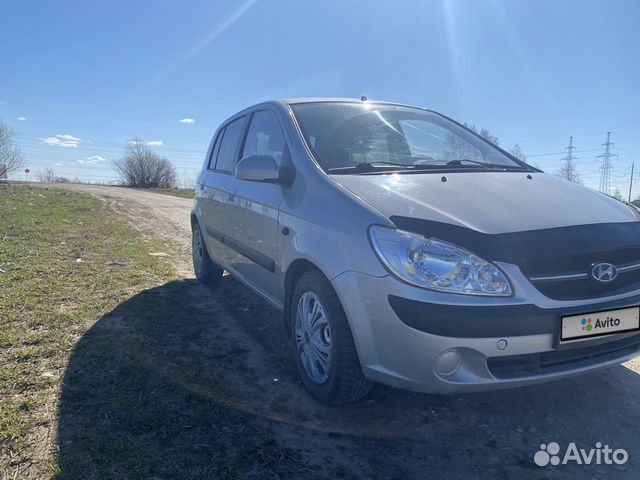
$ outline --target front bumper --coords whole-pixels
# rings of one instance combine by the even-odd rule
[[[348,271],[332,279],[348,317],[364,373],[370,379],[397,387],[417,391],[433,393],[469,392],[522,386],[567,377],[621,362],[640,354],[640,334],[634,332],[565,343],[559,342],[560,318],[566,315],[640,305],[640,293],[578,302],[564,302],[552,301],[540,295],[511,265],[500,265],[514,280],[515,296],[507,298],[474,297],[433,292],[408,285],[391,276],[377,277]]]

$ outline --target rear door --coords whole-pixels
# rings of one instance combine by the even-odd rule
[[[206,225],[202,226],[208,249],[213,259],[222,265],[226,267],[233,258],[234,252],[221,241],[230,228],[233,200],[229,193],[229,189],[239,152],[239,147],[244,133],[246,122],[246,115],[230,121],[221,129],[215,142],[207,171],[204,175],[200,193]]]
[[[282,201],[282,187],[276,184],[241,180],[234,177],[229,184],[229,191],[233,198],[233,213],[230,223],[229,238],[236,246],[236,252],[230,265],[231,269],[261,291],[275,303],[281,306],[282,300],[281,284],[277,267],[279,208]],[[288,149],[277,114],[273,110],[266,108],[252,112],[242,149],[241,158],[253,155],[271,155],[280,167],[288,162]]]

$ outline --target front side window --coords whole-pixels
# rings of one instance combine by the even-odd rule
[[[286,144],[276,116],[272,111],[266,110],[255,112],[252,117],[250,126],[247,135],[243,151],[242,158],[254,155],[270,155],[275,159],[278,166],[281,166]]]
[[[233,172],[236,165],[238,148],[244,129],[245,118],[241,117],[227,124],[222,135],[222,140],[218,151],[215,169],[219,171],[229,172]]]
[[[329,173],[364,173],[389,170],[478,169],[519,170],[531,168],[517,162],[499,150],[453,122],[435,113],[416,108],[381,104],[337,102],[292,104],[292,109],[301,128],[304,138],[319,164]]]

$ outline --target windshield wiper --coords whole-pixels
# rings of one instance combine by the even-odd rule
[[[410,169],[414,167],[412,165],[402,164],[393,162],[381,161],[375,161],[373,162],[362,162],[352,166],[336,167],[327,169],[327,173],[364,172],[372,172],[382,170]]]
[[[384,161],[363,162],[355,165],[331,168],[327,169],[327,173],[334,174],[366,173],[402,171],[412,172],[417,172],[431,170],[474,169],[481,168],[484,170],[498,171],[519,170],[528,170],[528,167],[514,165],[512,166],[487,163],[468,159],[462,159],[458,160],[453,160],[446,163],[438,164],[406,164]],[[468,162],[474,165],[463,165],[463,162]]]
[[[463,158],[465,159],[458,159],[447,162],[447,166],[463,167],[463,162],[468,162],[486,169],[493,170],[500,169],[504,169],[504,167],[495,164],[491,164],[474,160]]]
[[[465,158],[461,159],[458,159],[447,162],[446,166],[464,167],[463,162],[467,162],[489,170],[501,170],[505,171],[510,170],[528,170],[528,168],[524,166],[518,165],[504,165],[500,164],[488,163]]]

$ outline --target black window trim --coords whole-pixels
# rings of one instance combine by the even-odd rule
[[[211,171],[215,171],[215,163],[217,160],[217,150],[222,140],[222,138],[226,129],[226,125],[219,129],[215,137],[209,157],[207,163],[207,170]],[[211,166],[213,161],[213,167]]]
[[[243,121],[241,137],[241,140],[236,148],[235,156],[235,160],[234,169],[238,161],[241,150],[239,146],[244,145],[244,141],[247,133],[248,121],[246,120],[250,117],[250,113],[244,113],[230,119],[222,126],[218,135],[222,135],[220,138],[220,146],[224,139],[224,135],[228,126],[236,121]],[[222,170],[217,168],[217,162],[218,158],[216,153],[215,165],[213,169],[210,168],[209,170],[216,173],[230,175],[234,175],[234,172],[226,170]],[[215,151],[215,144],[214,149]]]

